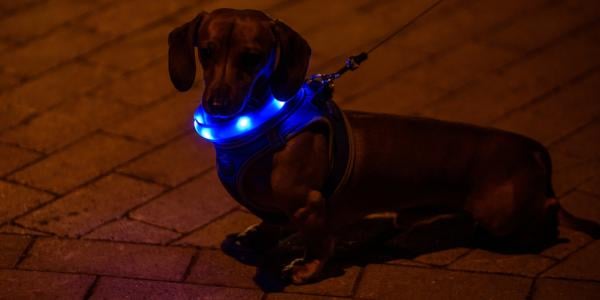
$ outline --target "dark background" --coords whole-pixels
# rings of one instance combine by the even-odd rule
[[[263,298],[252,279],[255,270],[224,255],[218,248],[224,236],[257,221],[225,194],[215,176],[212,148],[195,135],[191,126],[192,111],[199,104],[200,86],[185,94],[177,93],[168,80],[166,61],[168,32],[202,11],[223,7],[250,7],[264,10],[298,30],[312,45],[311,73],[334,71],[347,56],[364,50],[427,7],[430,2],[419,0],[393,1],[294,1],[272,0],[245,1],[123,0],[18,0],[0,2],[0,298],[39,297],[174,297]],[[600,221],[600,21],[600,2],[592,0],[447,0],[419,22],[372,54],[359,70],[337,81],[335,99],[343,108],[431,117],[497,127],[527,134],[549,147],[554,164],[554,184],[562,205],[578,216]],[[326,296],[370,298],[509,298],[513,299],[590,298],[600,296],[600,243],[580,233],[560,229],[567,242],[538,254],[506,255],[477,249],[455,248],[404,259],[347,267],[344,274],[312,285],[286,288],[285,294],[268,294],[268,300]]]

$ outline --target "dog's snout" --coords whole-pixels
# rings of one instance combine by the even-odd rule
[[[230,111],[231,101],[230,89],[226,86],[222,86],[212,90],[212,92],[206,100],[206,104],[205,109],[207,109],[209,113],[217,115],[226,115]]]

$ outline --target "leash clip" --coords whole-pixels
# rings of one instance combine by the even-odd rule
[[[344,66],[337,71],[333,73],[325,74],[315,74],[310,77],[309,81],[318,81],[324,84],[329,85],[333,85],[333,81],[339,78],[348,71],[353,71],[357,69],[363,61],[365,61],[368,57],[368,55],[365,51],[357,55],[348,57],[345,62]]]

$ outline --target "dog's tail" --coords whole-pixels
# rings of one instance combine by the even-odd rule
[[[600,224],[596,223],[596,222],[580,218],[573,215],[563,208],[558,201],[555,194],[552,184],[552,163],[550,155],[546,149],[540,146],[540,150],[536,152],[536,158],[544,167],[546,175],[546,189],[545,193],[547,198],[546,203],[547,216],[557,216],[559,224],[568,228],[585,233],[595,239],[600,239]]]
[[[566,210],[560,205],[558,209],[558,214],[559,224],[566,227],[582,232],[590,236],[594,239],[600,239],[600,224],[596,223],[596,222],[580,218],[573,215]]]

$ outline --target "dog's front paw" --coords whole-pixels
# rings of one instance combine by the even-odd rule
[[[303,258],[299,258],[294,260],[281,271],[285,279],[290,281],[295,284],[304,284],[317,280],[323,268],[324,263],[320,260],[316,259],[308,260]]]

